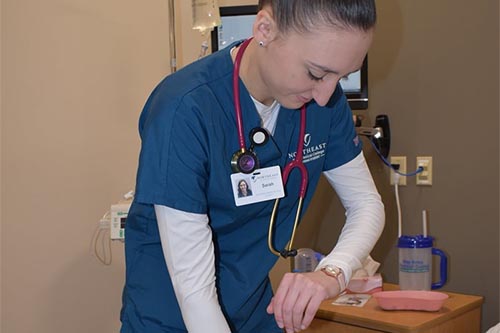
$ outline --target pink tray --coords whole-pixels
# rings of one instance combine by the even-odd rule
[[[450,297],[448,295],[440,292],[428,291],[415,291],[405,290],[403,291],[385,291],[374,293],[373,296],[377,301],[380,307],[385,310],[407,310],[430,311],[436,311],[440,310],[445,300]]]

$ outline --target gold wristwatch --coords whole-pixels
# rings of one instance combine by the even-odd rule
[[[323,272],[327,275],[335,278],[338,282],[340,290],[341,293],[345,290],[346,286],[345,278],[343,272],[339,267],[331,265],[327,265],[321,268],[322,273]]]

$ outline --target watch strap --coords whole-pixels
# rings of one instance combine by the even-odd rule
[[[340,293],[344,291],[346,289],[346,285],[345,276],[343,272],[339,267],[332,265],[326,265],[321,268],[321,271],[325,273],[327,275],[333,277],[337,279],[340,290]]]

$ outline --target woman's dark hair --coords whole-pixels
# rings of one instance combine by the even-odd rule
[[[374,27],[376,23],[376,8],[374,0],[259,0],[259,10],[266,6],[271,6],[273,12],[274,18],[277,23],[279,31],[283,33],[292,30],[303,33],[312,31],[316,27],[323,24],[328,25],[335,26],[346,29],[355,29],[367,31]]]

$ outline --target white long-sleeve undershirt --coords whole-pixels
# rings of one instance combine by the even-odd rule
[[[347,284],[350,280],[354,271],[361,268],[363,262],[372,250],[382,231],[385,223],[385,213],[383,204],[372,178],[362,152],[357,157],[340,167],[324,172],[327,179],[338,195],[346,211],[346,222],[339,237],[338,241],[334,248],[319,264],[317,269],[330,264],[337,266],[343,270],[345,279]]]
[[[180,307],[185,326],[190,333],[231,333],[230,329],[219,305],[215,284],[214,248],[212,240],[212,232],[208,224],[209,220],[207,215],[186,212],[155,204],[155,211],[164,255],[178,303]]]

